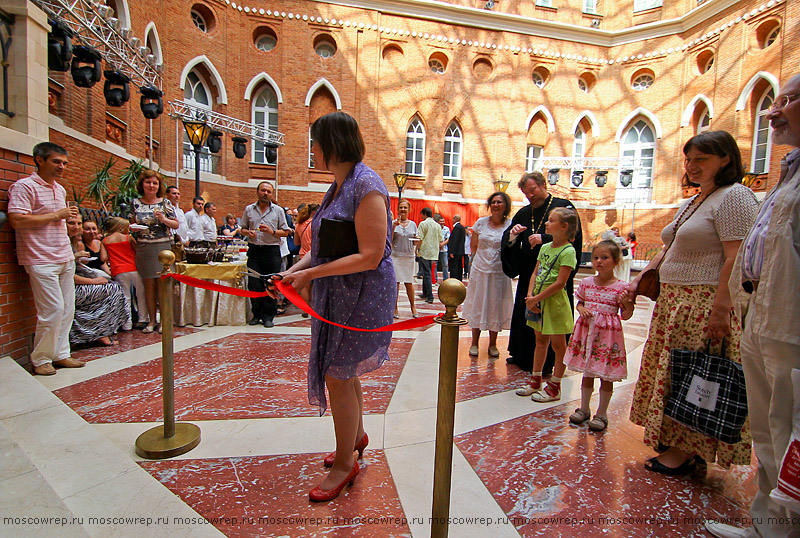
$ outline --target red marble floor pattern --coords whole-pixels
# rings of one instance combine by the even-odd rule
[[[175,413],[178,420],[242,419],[308,416],[318,416],[318,408],[308,405],[306,379],[310,336],[276,335],[240,333],[180,352],[175,355]],[[161,361],[157,359],[57,390],[53,392],[89,423],[121,423],[158,421],[163,419],[162,405]],[[391,359],[383,367],[360,378],[364,389],[366,413],[383,413],[388,405],[412,344],[409,340],[392,341],[389,352]]]
[[[705,477],[668,477],[645,470],[642,462],[655,454],[641,442],[642,430],[627,420],[633,389],[632,385],[617,390],[609,411],[609,429],[602,433],[590,432],[586,426],[577,427],[569,425],[568,418],[578,402],[572,402],[530,415],[457,436],[456,444],[500,505],[524,537],[555,536],[586,537],[601,534],[615,538],[660,537],[708,537],[702,526],[702,518],[746,517],[749,503],[755,493],[755,466],[733,467],[729,472],[711,464]]]
[[[410,533],[384,453],[379,450],[366,450],[363,465],[354,485],[345,489],[339,498],[327,503],[310,503],[307,493],[325,477],[325,470],[321,461],[325,454],[310,454],[138,462],[142,467],[229,538],[274,537],[331,537],[338,538],[385,537],[412,538]]]
[[[73,348],[71,354],[74,357],[88,362],[94,360],[106,357],[110,355],[121,353],[149,345],[161,343],[161,335],[156,332],[154,333],[146,334],[139,330],[133,330],[129,331],[122,331],[111,338],[117,341],[117,344],[112,346],[92,345],[84,345]],[[174,327],[174,337],[179,337],[198,332],[201,329],[197,329],[186,327]]]

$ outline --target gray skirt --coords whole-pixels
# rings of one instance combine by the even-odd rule
[[[141,243],[137,243],[136,247],[135,262],[138,272],[142,278],[158,278],[164,266],[158,260],[158,255],[162,250],[171,250],[171,239],[168,238],[162,241]]]

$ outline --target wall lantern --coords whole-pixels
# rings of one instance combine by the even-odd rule
[[[580,187],[583,182],[583,178],[584,170],[573,170],[571,176],[571,182],[574,187]]]
[[[599,187],[604,187],[607,182],[607,177],[608,171],[604,170],[599,170],[595,172],[595,184]]]
[[[502,173],[500,179],[493,180],[494,189],[495,187],[495,192],[506,192],[510,182],[509,180],[504,180]]]
[[[101,78],[101,54],[95,49],[84,46],[78,46],[74,48],[74,57],[72,62],[71,71],[73,81],[76,86],[84,88],[92,88]]]
[[[394,177],[395,183],[398,189],[398,200],[402,199],[402,192],[408,178],[408,175],[402,172],[394,173]]]
[[[128,102],[130,98],[130,85],[129,87],[130,78],[126,75],[118,71],[108,70],[104,72],[105,80],[103,92],[107,104],[112,107],[119,107]]]
[[[247,145],[246,147],[247,140],[246,138],[237,136],[232,138],[233,144],[233,151],[236,158],[240,159],[244,158],[247,151]]]
[[[558,168],[551,168],[553,169],[549,169],[547,178],[550,185],[556,185],[558,182],[560,169]]]

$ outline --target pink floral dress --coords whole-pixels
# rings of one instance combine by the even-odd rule
[[[593,315],[591,319],[578,318],[564,358],[565,365],[572,370],[582,372],[588,377],[598,377],[607,381],[621,381],[627,377],[626,353],[622,328],[619,312],[618,297],[628,289],[628,283],[619,280],[608,286],[599,286],[593,276],[582,279],[575,295]]]

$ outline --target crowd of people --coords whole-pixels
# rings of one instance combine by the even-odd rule
[[[530,372],[530,380],[515,393],[540,403],[561,399],[561,381],[567,368],[583,374],[580,404],[568,420],[596,431],[606,430],[613,384],[628,377],[622,321],[631,318],[646,270],[658,271],[657,296],[630,412],[630,420],[644,429],[644,443],[657,453],[642,464],[648,470],[665,475],[691,475],[713,462],[723,467],[749,464],[752,442],[759,464],[757,493],[751,509],[754,526],[746,530],[710,522],[706,526],[715,536],[798,536],[792,513],[770,496],[792,432],[792,368],[800,368],[800,325],[795,301],[800,294],[800,196],[800,76],[794,76],[778,94],[769,112],[775,142],[795,147],[784,161],[780,180],[759,206],[753,191],[741,184],[745,169],[735,139],[725,131],[703,132],[685,142],[683,186],[698,187],[698,193],[680,204],[674,218],[661,232],[662,249],[630,283],[630,263],[637,245],[634,233],[623,239],[614,229],[591,249],[592,274],[573,287],[583,240],[579,215],[571,201],[551,196],[541,172],[524,173],[517,186],[529,203],[510,218],[512,200],[503,192],[495,192],[485,202],[488,215],[465,227],[456,214],[449,230],[444,219],[425,206],[418,224],[410,218],[411,203],[401,200],[393,217],[385,182],[363,162],[364,142],[355,119],[341,111],[325,115],[311,125],[312,149],[318,169],[330,171],[334,180],[320,204],[303,205],[294,215],[276,204],[271,182],[258,184],[256,201],[246,207],[240,220],[229,214],[221,231],[216,230],[215,205],[197,197],[185,216],[178,206],[180,191],[166,187],[157,172],[146,171],[139,181],[130,222],[113,218],[103,239],[94,223],[82,223],[76,207],[67,207],[64,189],[57,183],[67,163],[66,150],[48,142],[33,149],[38,172],[14,184],[9,203],[10,220],[17,233],[18,259],[30,276],[38,317],[32,361],[36,374],[55,374],[53,367],[84,366],[70,356],[69,341],[98,340],[108,346],[116,329],[130,327],[130,289],[135,288],[145,332],[156,328],[157,255],[177,237],[193,245],[215,241],[215,234],[248,239],[248,267],[270,279],[249,279],[250,290],[268,292],[270,296],[252,300],[253,323],[271,327],[280,307],[274,281],[293,286],[308,298],[314,310],[335,323],[368,329],[389,325],[399,315],[396,299],[404,287],[415,318],[414,274],[422,275],[422,300],[433,303],[433,281],[437,265],[444,277],[469,278],[463,315],[473,333],[469,356],[479,356],[480,332],[489,331],[488,357],[498,358],[497,333],[509,329],[508,364]],[[308,494],[312,501],[330,501],[357,478],[360,459],[369,441],[363,422],[363,390],[358,378],[387,361],[391,332],[354,332],[313,319],[308,375],[308,400],[324,413],[330,401],[337,449],[323,460],[331,472]],[[671,385],[671,351],[709,349],[744,368],[750,416],[737,443],[729,443],[680,423],[664,412]],[[600,381],[598,410],[591,414],[591,399],[597,377]],[[293,265],[284,253],[290,237],[299,257]],[[333,230],[348,237],[332,246],[323,240]],[[511,294],[513,278],[518,279],[516,295]]]

